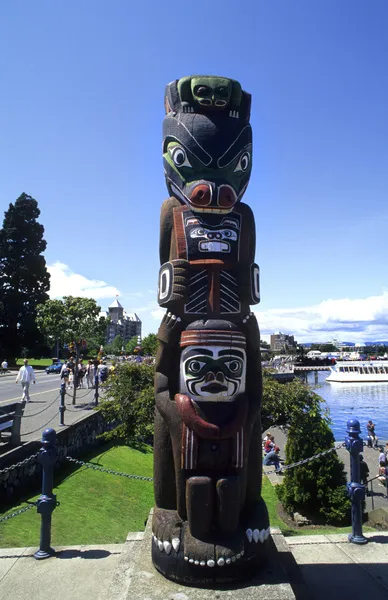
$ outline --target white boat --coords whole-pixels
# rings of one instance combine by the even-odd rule
[[[329,382],[339,382],[343,383],[352,382],[388,382],[388,361],[347,361],[345,362],[340,362],[330,368],[330,374],[325,380]]]

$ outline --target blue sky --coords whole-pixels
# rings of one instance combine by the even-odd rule
[[[388,226],[388,67],[388,3],[376,0],[247,0],[244,4],[222,0],[175,4],[144,0],[136,4],[125,0],[40,0],[34,3],[18,0],[0,6],[0,57],[1,77],[0,114],[0,211],[24,191],[38,200],[47,241],[46,258],[52,273],[52,295],[75,294],[93,295],[105,309],[118,291],[123,306],[143,319],[145,333],[157,330],[160,314],[156,302],[160,205],[167,196],[161,158],[161,133],[164,85],[175,78],[196,73],[236,77],[253,96],[252,115],[254,150],[252,178],[244,199],[254,210],[257,230],[257,261],[260,265],[262,302],[255,309],[264,337],[277,330],[294,333],[300,341],[324,340],[335,337],[352,341],[388,338],[387,232]]]

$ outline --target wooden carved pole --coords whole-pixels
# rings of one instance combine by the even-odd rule
[[[211,76],[192,76],[177,80],[166,86],[165,101],[166,114],[163,125],[163,157],[166,181],[170,196],[163,204],[161,214],[158,303],[167,310],[158,332],[160,346],[156,361],[155,392],[156,403],[154,461],[155,510],[153,520],[152,556],[155,567],[167,577],[179,582],[200,586],[240,579],[264,560],[269,532],[268,514],[261,496],[262,461],[260,412],[261,386],[260,332],[249,305],[259,303],[259,269],[255,262],[255,225],[252,211],[241,199],[249,183],[252,161],[252,133],[249,121],[251,98],[235,80]]]

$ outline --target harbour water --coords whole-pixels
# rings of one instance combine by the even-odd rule
[[[307,380],[309,384],[324,400],[330,411],[331,425],[336,441],[343,441],[346,435],[346,423],[351,418],[356,418],[360,421],[363,440],[366,440],[366,424],[370,418],[375,424],[375,430],[379,440],[384,442],[388,440],[388,383],[327,383],[326,378],[330,372],[320,371],[318,375],[318,383],[316,383],[314,373],[309,372]]]

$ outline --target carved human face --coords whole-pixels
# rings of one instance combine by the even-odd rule
[[[182,350],[180,368],[180,391],[195,400],[212,402],[219,401],[234,401],[237,395],[242,394],[245,390],[246,368],[246,352],[242,349],[218,346],[189,346]]]

